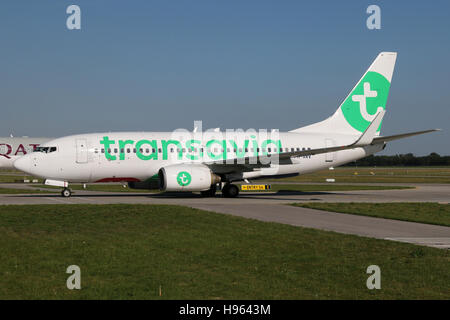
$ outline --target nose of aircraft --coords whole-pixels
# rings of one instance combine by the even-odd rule
[[[29,156],[24,156],[14,161],[13,165],[16,169],[27,173],[30,171],[31,167],[31,160]]]

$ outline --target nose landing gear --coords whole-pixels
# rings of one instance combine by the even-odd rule
[[[65,188],[61,191],[61,195],[66,198],[70,197],[72,193],[72,192],[69,188]]]

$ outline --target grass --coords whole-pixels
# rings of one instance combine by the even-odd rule
[[[400,243],[264,222],[177,206],[155,205],[26,205],[22,206],[0,206],[0,299],[450,299],[449,251]],[[81,290],[67,290],[65,269],[71,265],[78,265],[81,269]],[[374,264],[381,268],[382,290],[366,289],[367,267]],[[163,293],[159,297],[159,287]]]
[[[0,183],[20,183],[26,180],[32,181],[33,180],[38,180],[39,183],[42,183],[43,181],[42,179],[38,179],[38,178],[26,175],[5,175],[1,174],[0,177]]]
[[[450,204],[426,203],[296,203],[292,205],[309,208],[336,212],[391,219],[423,223],[447,226],[450,226]]]
[[[356,167],[340,167],[333,170],[322,170],[317,172],[294,177],[287,178],[276,180],[278,181],[301,182],[325,182],[326,179],[333,178],[340,183],[450,183],[450,167]]]
[[[267,190],[267,192],[303,192],[338,191],[344,191],[367,190],[383,190],[406,189],[412,189],[415,187],[399,186],[391,186],[369,185],[345,185],[323,184],[314,185],[288,184],[272,184],[270,190]],[[256,192],[254,191],[241,191],[244,192]]]
[[[53,193],[50,191],[40,190],[26,189],[12,188],[8,188],[0,187],[0,194],[24,194],[49,193]]]

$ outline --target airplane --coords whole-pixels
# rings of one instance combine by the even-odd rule
[[[35,148],[46,142],[53,140],[55,138],[44,138],[36,137],[38,138],[22,137],[13,137],[12,135],[9,137],[0,137],[0,169],[14,169],[13,162],[22,156],[32,152],[36,149]]]
[[[163,191],[180,191],[199,192],[204,196],[214,196],[219,186],[224,197],[237,197],[240,189],[234,182],[243,181],[248,183],[249,179],[276,178],[299,175],[341,165],[373,154],[383,150],[388,142],[441,129],[433,129],[381,137],[380,131],[397,56],[397,52],[381,52],[332,116],[320,122],[286,132],[270,131],[213,131],[135,132],[96,133],[67,136],[50,141],[14,162],[14,167],[29,174],[46,179],[45,184],[62,187],[62,197],[71,197],[70,183],[127,182],[130,188],[143,189],[159,189]]]

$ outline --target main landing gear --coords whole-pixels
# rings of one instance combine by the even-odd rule
[[[71,196],[72,192],[69,188],[64,188],[61,192],[61,194],[62,196],[67,198]]]
[[[239,194],[239,187],[233,184],[227,183],[222,189],[222,193],[224,197],[229,198],[234,198],[238,196]]]
[[[234,198],[238,196],[239,194],[239,187],[233,184],[227,183],[223,186],[222,190],[222,195],[227,198]],[[210,189],[205,191],[201,191],[201,195],[204,197],[214,197],[217,190],[217,186],[215,185],[216,184],[212,185]]]

